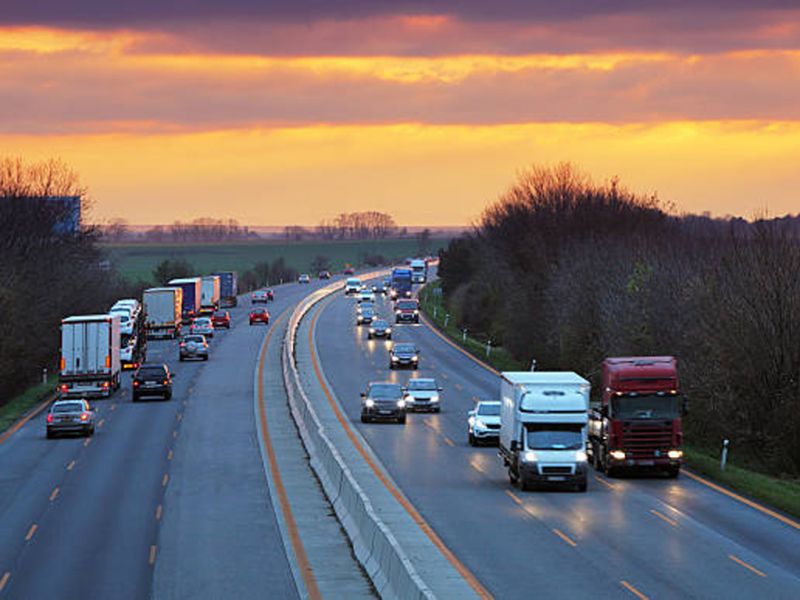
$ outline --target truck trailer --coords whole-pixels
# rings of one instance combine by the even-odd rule
[[[169,338],[173,339],[179,335],[181,327],[183,299],[183,291],[181,287],[161,287],[157,288],[150,288],[144,291],[143,296],[145,334],[148,339],[161,338]]]
[[[120,385],[121,366],[120,361],[120,321],[117,315],[104,314],[66,317],[61,323],[61,352],[58,393],[61,399],[78,398],[97,398],[110,396]]]
[[[238,303],[238,276],[236,271],[228,271],[226,272],[217,272],[212,274],[220,277],[220,306],[228,308],[236,307]]]
[[[687,412],[687,403],[680,393],[676,358],[669,356],[651,357],[625,357],[605,359],[602,366],[602,398],[599,406],[593,406],[590,414],[588,451],[594,467],[612,476],[628,471],[653,471],[666,473],[669,477],[678,477],[682,462],[682,418]]]
[[[201,277],[201,291],[200,314],[211,315],[219,308],[220,296],[221,280],[218,275],[211,275]]]
[[[538,485],[568,486],[582,492],[587,489],[587,461],[586,448],[590,385],[588,381],[573,372],[502,372],[501,377],[501,423],[499,441],[499,453],[512,484],[519,484],[523,491]]]
[[[181,288],[183,293],[182,298],[182,317],[183,323],[189,323],[199,314],[200,308],[202,279],[199,277],[175,279],[168,282],[168,286],[177,287]]]

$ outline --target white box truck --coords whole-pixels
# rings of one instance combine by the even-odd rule
[[[120,320],[118,315],[96,315],[74,316],[63,319],[61,323],[61,354],[58,392],[62,399],[108,397],[120,386]]]
[[[500,455],[508,471],[510,481],[525,490],[539,484],[569,486],[585,492],[587,484],[587,461],[586,450],[590,383],[574,372],[503,372],[501,376],[501,423],[499,443]]]
[[[180,333],[182,318],[183,290],[179,287],[161,287],[146,289],[143,294],[144,320],[147,339],[160,338],[169,338],[174,339]]]
[[[201,277],[201,299],[200,314],[211,314],[219,308],[221,279],[219,275],[212,275]]]
[[[410,261],[410,266],[412,273],[412,283],[416,283],[421,284],[427,282],[427,264],[425,260],[419,259],[415,259]]]

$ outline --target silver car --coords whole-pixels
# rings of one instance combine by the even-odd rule
[[[433,378],[413,378],[409,380],[405,389],[405,398],[407,410],[412,411],[424,411],[441,412],[441,402],[440,393],[442,389]]]
[[[195,318],[190,328],[190,333],[205,336],[206,338],[210,338],[214,336],[214,326],[211,318],[205,317],[198,317],[200,318]]]
[[[95,429],[95,414],[87,400],[61,400],[54,403],[51,407],[46,418],[46,438],[53,438],[56,434],[77,433],[87,436],[93,436]]]
[[[184,337],[179,344],[179,360],[182,361],[192,359],[208,360],[209,354],[209,345],[204,335],[191,334]]]

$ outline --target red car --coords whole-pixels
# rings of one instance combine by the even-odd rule
[[[249,317],[249,323],[251,326],[256,323],[260,323],[269,324],[270,319],[270,315],[266,308],[255,308],[250,311]]]
[[[355,272],[354,268],[350,267],[346,267],[343,271],[343,274],[346,275],[353,275]]]
[[[212,323],[215,328],[223,328],[230,329],[231,321],[230,312],[222,310],[218,310],[213,314],[212,319]]]

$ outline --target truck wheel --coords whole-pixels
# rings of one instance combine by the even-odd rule
[[[391,340],[392,339],[392,335],[390,334],[387,335],[387,340]]]
[[[587,483],[586,479],[584,479],[576,485],[576,491],[581,492],[586,492],[587,490]]]
[[[670,478],[677,478],[679,475],[680,471],[680,467],[672,467],[667,470],[667,476]]]
[[[508,474],[509,480],[512,485],[516,485],[519,479],[518,475],[514,472],[513,466],[509,464],[508,469]]]

